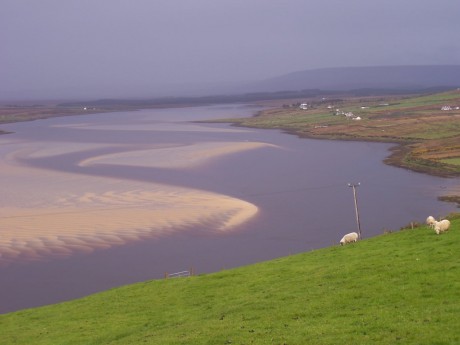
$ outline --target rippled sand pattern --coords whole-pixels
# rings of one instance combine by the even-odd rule
[[[228,231],[257,214],[257,207],[245,201],[219,194],[173,186],[75,174],[35,168],[20,164],[21,160],[33,157],[38,157],[82,149],[63,145],[59,149],[54,151],[45,145],[31,151],[26,145],[12,146],[16,149],[3,155],[0,165],[0,176],[2,183],[2,197],[0,201],[0,265],[5,265],[17,260],[26,261],[65,256],[123,244],[132,241],[161,236],[192,228],[215,233]],[[176,157],[180,158],[193,152],[199,157],[208,159],[224,154],[262,146],[258,144],[235,145],[231,150],[232,143],[227,143],[212,149],[210,145],[185,150],[189,153],[176,152]],[[147,153],[152,155],[155,150],[147,150],[143,152],[131,151],[132,158],[128,153],[110,156],[110,163],[133,164]],[[102,159],[96,157],[87,159],[94,164]],[[169,160],[174,155],[169,154]]]
[[[133,152],[124,152],[93,157],[80,162],[80,166],[87,166],[95,164],[111,164],[165,168],[183,168],[200,165],[212,159],[220,156],[257,148],[268,147],[275,147],[275,145],[255,142],[241,142],[235,143],[222,142],[218,143],[202,143],[183,146],[161,147],[152,149],[140,150]]]

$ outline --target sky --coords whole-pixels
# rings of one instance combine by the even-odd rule
[[[302,70],[332,67],[394,65],[427,65],[460,64],[460,0],[185,0],[1,0],[0,21],[0,99],[40,98],[119,97],[179,95],[200,85],[211,90],[225,84],[260,80]]]

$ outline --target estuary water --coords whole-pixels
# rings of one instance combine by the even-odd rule
[[[459,185],[459,179],[446,179],[429,176],[385,165],[381,162],[388,154],[389,144],[302,139],[276,130],[263,130],[235,127],[228,124],[199,123],[195,121],[250,116],[260,108],[242,104],[146,110],[84,115],[2,125],[2,129],[15,133],[0,136],[0,176],[2,195],[0,202],[0,313],[72,299],[113,287],[146,280],[162,278],[164,274],[193,269],[198,275],[337,244],[343,234],[357,230],[352,190],[346,184],[360,182],[357,192],[363,238],[382,234],[387,229],[396,230],[412,221],[423,222],[428,215],[439,217],[455,211],[455,205],[436,201],[438,196]]]

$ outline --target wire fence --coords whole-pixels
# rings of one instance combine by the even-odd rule
[[[189,270],[188,270],[172,273],[165,272],[164,277],[165,279],[174,278],[189,277],[194,275],[194,269],[192,268]]]

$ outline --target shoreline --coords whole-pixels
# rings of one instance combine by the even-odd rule
[[[242,123],[241,119],[225,119],[215,121],[211,120],[201,121],[197,122],[210,123],[227,123],[233,126],[243,128],[272,129],[280,130],[284,133],[291,135],[294,135],[300,138],[320,140],[345,141],[359,142],[380,143],[390,144],[395,145],[388,151],[392,152],[385,158],[384,163],[392,166],[416,172],[438,177],[449,178],[456,178],[460,177],[460,173],[455,172],[455,173],[420,167],[410,166],[403,163],[404,154],[410,152],[408,146],[418,143],[415,140],[379,139],[364,137],[358,137],[345,134],[337,135],[317,135],[300,131],[298,130],[279,127],[271,127],[250,125]],[[261,115],[257,114],[251,118],[255,118]]]
[[[241,124],[237,121],[233,122],[229,120],[224,122],[236,127],[247,128],[270,129],[277,129],[287,134],[296,136],[300,138],[319,140],[344,141],[390,144],[394,145],[389,150],[389,154],[383,161],[384,164],[414,172],[432,176],[451,179],[450,178],[456,179],[460,177],[460,175],[455,174],[455,175],[439,171],[440,170],[430,170],[408,166],[402,163],[399,157],[403,157],[405,153],[411,151],[406,147],[413,142],[373,140],[360,138],[341,138],[321,136],[310,135],[303,133],[299,133],[294,130],[283,129],[279,128],[267,128],[247,126]],[[460,183],[457,187],[453,187],[444,195],[436,197],[438,200],[450,203],[455,203],[459,209],[460,207]],[[221,121],[203,121],[201,122],[216,123]]]
[[[445,93],[413,95],[402,97],[382,96],[378,105],[376,97],[340,99],[334,106],[329,105],[325,110],[327,104],[334,104],[333,100],[314,98],[308,100],[308,110],[299,110],[299,102],[291,104],[266,102],[269,107],[246,119],[224,119],[220,121],[204,121],[208,122],[227,123],[237,127],[265,129],[276,129],[288,134],[303,138],[323,140],[384,143],[393,145],[383,163],[395,167],[431,176],[456,179],[460,177],[460,135],[460,112],[460,94],[458,90],[443,92]],[[460,207],[460,187],[449,190],[448,194],[437,198],[442,201],[455,203]],[[338,114],[340,108],[360,116],[359,121],[343,121],[340,116],[329,116]],[[450,103],[458,105],[452,108],[452,112],[443,112],[440,105]],[[384,98],[388,103],[381,103]]]

